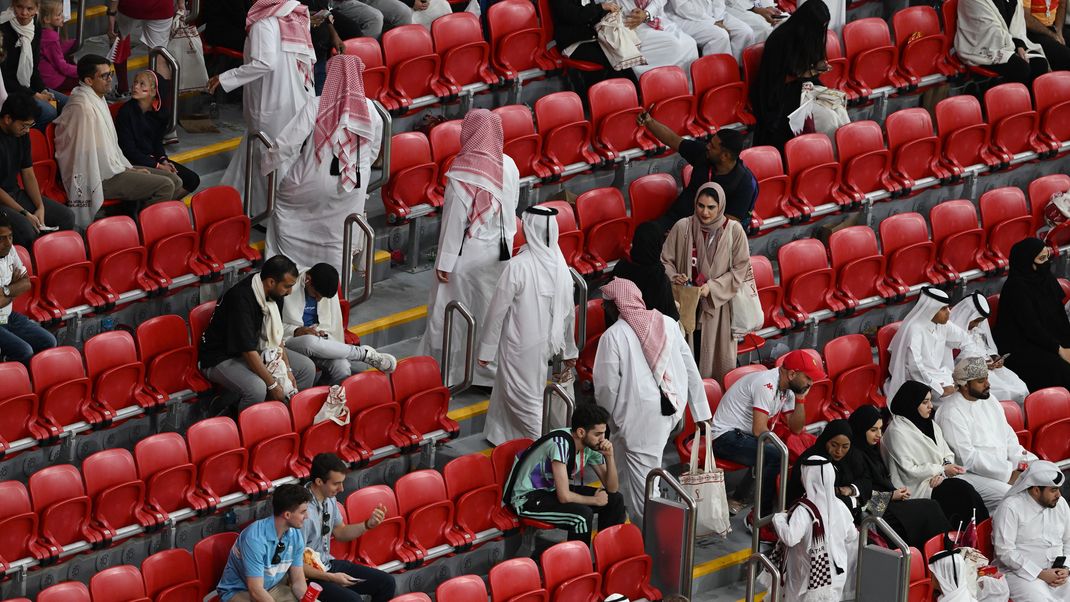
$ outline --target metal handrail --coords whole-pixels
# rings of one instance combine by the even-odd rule
[[[245,163],[245,174],[243,208],[246,215],[250,217],[250,221],[254,225],[266,220],[273,212],[276,200],[276,170],[267,174],[268,184],[268,193],[265,211],[255,216],[250,215],[251,208],[252,186],[253,147],[257,140],[264,145],[266,152],[274,149],[272,142],[262,130],[249,134],[249,141],[246,148]]]
[[[475,350],[476,322],[470,310],[459,301],[453,300],[446,305],[443,328],[442,357],[440,363],[441,376],[443,384],[447,386],[452,396],[469,388],[473,381],[475,358]],[[448,381],[451,367],[452,345],[452,325],[454,312],[458,312],[467,324],[464,377],[461,383],[451,386]]]
[[[782,576],[779,570],[765,554],[759,553],[755,553],[748,557],[745,563],[748,568],[748,572],[755,570],[755,565],[760,564],[770,573],[771,579],[770,591],[766,597],[764,598],[765,602],[779,602],[781,593],[780,588]],[[753,593],[749,589],[745,600],[750,601],[754,600]]]
[[[164,47],[158,47],[151,48],[148,55],[149,64],[149,68],[153,69],[156,63],[157,57],[162,57],[169,66],[171,70],[171,88],[170,92],[171,98],[169,115],[168,120],[167,132],[173,131],[178,123],[178,98],[181,87],[181,66],[172,54]]]
[[[786,507],[786,500],[788,476],[788,449],[778,436],[771,431],[767,431],[759,435],[757,443],[757,456],[754,470],[756,475],[754,496],[756,503],[752,527],[752,554],[759,554],[760,534],[761,527],[771,523],[773,514],[784,511]],[[765,485],[764,480],[765,446],[766,442],[772,443],[780,457],[780,479],[781,485],[777,498],[777,507],[770,513],[764,516],[758,516],[757,508],[762,498],[762,492]],[[753,600],[755,581],[757,577],[757,572],[754,564],[747,564],[746,600]]]
[[[79,6],[78,6],[75,38],[74,43],[70,52],[74,53],[78,51],[82,48],[84,42],[85,36],[86,11],[88,0],[78,0]]]
[[[545,435],[549,433],[551,429],[549,428],[551,403],[555,394],[565,402],[567,409],[566,420],[566,424],[571,422],[572,415],[575,409],[575,402],[572,398],[559,383],[552,383],[548,384],[544,390],[543,401],[543,410],[541,434]]]
[[[855,583],[856,591],[861,583],[862,569],[862,550],[868,543],[868,534],[871,526],[875,526],[887,540],[891,542],[901,553],[903,559],[899,567],[898,580],[900,584],[899,602],[907,602],[910,583],[910,566],[912,553],[909,546],[880,516],[870,516],[863,519],[859,527],[859,539],[855,571]]]
[[[646,478],[646,484],[645,501],[652,500],[656,481],[660,479],[679,496],[680,500],[688,507],[686,531],[685,536],[684,557],[680,565],[688,571],[688,577],[682,580],[684,591],[679,593],[691,599],[693,580],[690,573],[693,566],[693,555],[695,547],[698,508],[695,501],[672,475],[659,466],[650,471]]]
[[[200,0],[187,0],[187,9],[186,24],[193,24],[199,16],[200,10]]]
[[[375,242],[374,231],[362,214],[352,213],[346,217],[343,227],[343,241],[341,266],[342,270],[341,283],[343,295],[352,306],[358,305],[368,300],[372,296],[373,284],[372,272],[374,267],[374,246]],[[364,255],[365,280],[363,293],[355,299],[349,296],[352,276],[352,253],[353,247],[352,226],[355,222],[365,236]]]
[[[375,181],[369,183],[367,191],[369,193],[382,187],[389,181],[389,167],[391,163],[392,121],[390,113],[382,104],[377,101],[373,101],[373,105],[376,111],[383,120],[383,128],[380,155],[382,158],[382,167],[380,175]],[[376,158],[372,158],[373,163]]]
[[[578,304],[578,316],[579,322],[577,330],[575,334],[576,338],[576,342],[577,352],[582,352],[585,346],[587,329],[587,300],[588,288],[585,279],[573,268],[568,268],[576,289],[578,289],[578,296],[580,300]]]

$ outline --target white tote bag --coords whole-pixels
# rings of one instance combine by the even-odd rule
[[[746,335],[760,329],[764,323],[764,314],[758,293],[754,274],[752,266],[748,263],[746,275],[738,290],[731,300],[731,327],[734,338],[739,341]]]
[[[314,419],[312,423],[317,424],[329,420],[340,426],[344,426],[350,424],[350,413],[346,403],[346,396],[344,388],[339,385],[331,385],[328,395]]]
[[[717,534],[724,537],[731,531],[730,522],[730,515],[725,487],[723,470],[716,467],[712,447],[709,429],[704,423],[700,423],[692,442],[689,470],[680,477],[680,482],[685,491],[691,496],[697,506],[696,535]],[[704,467],[698,468],[699,439],[705,440],[705,458]]]
[[[198,30],[184,22],[185,11],[178,11],[174,18],[167,50],[176,60],[180,68],[180,82],[176,82],[176,89],[179,91],[204,89],[207,84],[208,78],[203,52],[203,47]]]

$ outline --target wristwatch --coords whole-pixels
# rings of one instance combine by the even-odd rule
[[[1,287],[0,288],[2,288],[2,292],[5,297],[10,297],[10,287],[6,285],[5,285]]]

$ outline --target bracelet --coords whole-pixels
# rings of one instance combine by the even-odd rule
[[[276,381],[266,388],[267,392],[275,389],[279,387],[279,385],[278,381]]]

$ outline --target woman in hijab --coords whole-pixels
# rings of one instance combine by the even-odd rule
[[[1026,382],[1030,391],[1053,386],[1070,387],[1070,324],[1062,303],[1063,293],[1055,277],[1051,272],[1050,250],[1039,238],[1025,238],[1012,247],[1009,258],[1010,270],[1001,292],[996,324],[993,333],[1000,352],[1008,355],[1004,364]]]
[[[671,284],[660,259],[664,236],[662,231],[655,222],[644,222],[637,227],[634,233],[629,257],[623,258],[616,264],[612,272],[613,276],[633,281],[641,292],[647,310],[655,310],[675,320],[679,320],[679,312],[672,294]]]
[[[661,261],[672,284],[697,286],[699,299],[693,347],[702,377],[719,379],[736,366],[737,343],[731,331],[732,316],[730,303],[746,276],[750,263],[748,239],[741,223],[725,218],[725,194],[721,185],[711,182],[700,187],[696,194],[694,215],[678,220],[670,231],[661,252]]]
[[[880,442],[880,452],[888,467],[893,485],[910,491],[915,499],[931,498],[939,504],[950,524],[967,523],[974,518],[979,522],[989,517],[983,501],[970,483],[960,478],[952,478],[967,471],[956,464],[954,454],[945,441],[940,427],[932,418],[933,409],[931,388],[922,383],[908,379],[899,389],[892,401],[891,408],[894,415]]]
[[[823,1],[811,0],[801,4],[790,17],[774,29],[766,41],[757,75],[750,91],[750,97],[757,122],[753,145],[771,145],[782,151],[786,142],[794,136],[788,122],[788,115],[798,109],[803,85],[807,81],[819,84],[818,76],[830,70],[825,51],[826,36],[831,16],[828,5]]]
[[[803,461],[811,457],[820,456],[828,459],[836,470],[835,495],[845,503],[852,513],[856,515],[857,505],[849,498],[852,492],[850,481],[846,479],[843,463],[852,445],[852,433],[849,422],[843,418],[828,422],[814,444],[799,455],[799,461],[793,466],[789,475],[787,497],[789,505],[806,494],[800,472]]]

